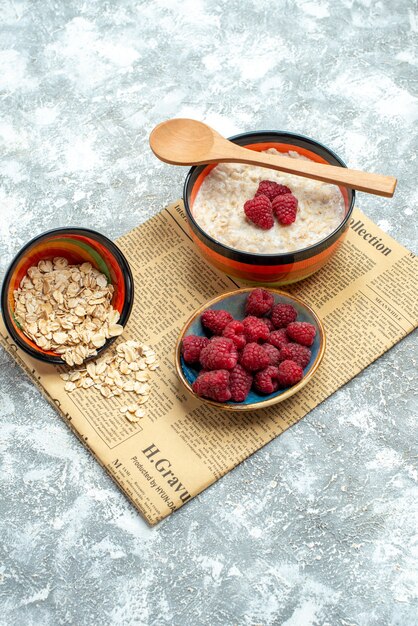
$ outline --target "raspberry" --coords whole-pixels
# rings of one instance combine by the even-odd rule
[[[244,327],[243,323],[237,320],[232,320],[234,321],[229,322],[222,332],[222,336],[229,338],[233,341],[235,345],[238,350],[242,349],[246,345],[246,340],[244,332]]]
[[[243,319],[244,330],[247,342],[256,342],[261,340],[266,341],[270,335],[269,330],[266,324],[260,319],[254,316],[249,316]]]
[[[225,402],[231,399],[231,393],[229,386],[230,375],[228,371],[223,369],[206,372],[198,376],[192,386],[194,392],[201,396],[220,402]]]
[[[261,195],[245,202],[244,207],[244,211],[247,218],[256,225],[265,230],[271,229],[274,224],[274,218],[270,200],[265,195]]]
[[[200,355],[200,362],[203,368],[209,370],[213,370],[224,369],[229,370],[234,368],[238,360],[238,353],[234,343],[231,339],[222,337],[213,337],[210,341],[208,345],[202,348]]]
[[[246,399],[251,388],[253,379],[252,375],[245,370],[240,364],[237,364],[234,369],[230,373],[230,381],[229,386],[231,393],[231,399],[236,402],[242,402]]]
[[[245,311],[246,315],[249,315],[258,317],[262,317],[268,314],[274,304],[274,299],[273,295],[264,289],[260,288],[257,288],[252,291],[249,294],[246,301]]]
[[[316,333],[316,328],[312,324],[305,322],[292,322],[287,326],[286,331],[289,338],[295,342],[308,347],[313,344]]]
[[[296,218],[297,208],[298,202],[294,195],[290,193],[283,195],[277,196],[272,202],[272,209],[274,213],[277,217],[281,225],[288,225],[294,222]]]
[[[311,352],[308,347],[295,343],[289,343],[282,347],[280,351],[280,360],[283,361],[288,360],[292,360],[303,368],[307,366],[310,361],[311,357]]]
[[[204,327],[208,330],[215,335],[221,335],[223,331],[227,324],[233,320],[232,316],[229,312],[224,310],[220,310],[208,309],[201,316],[201,321]]]
[[[264,180],[260,182],[260,183],[255,196],[256,197],[260,195],[264,195],[268,197],[272,201],[276,196],[291,193],[291,191],[288,187],[269,180]]]
[[[270,365],[272,365],[277,366],[280,362],[282,360],[280,357],[280,352],[277,348],[272,345],[268,343],[266,343],[262,345],[262,346],[264,350],[267,354],[269,357],[270,361]]]
[[[262,320],[267,326],[268,327],[270,332],[274,331],[275,329],[275,328],[270,318],[264,317],[263,316]]]
[[[255,371],[263,369],[267,367],[270,363],[270,358],[261,345],[254,342],[250,342],[252,343],[247,343],[242,352],[240,360],[240,364],[246,369],[250,371]]]
[[[268,339],[268,343],[279,349],[280,349],[290,341],[287,335],[286,329],[279,329],[271,332]]]
[[[298,382],[303,378],[303,370],[301,366],[291,360],[282,361],[278,367],[278,381],[279,385],[283,388],[292,386]]]
[[[278,390],[279,385],[278,381],[279,371],[278,367],[273,366],[269,366],[264,369],[256,373],[254,379],[254,386],[256,390],[262,393],[269,394],[274,392]]]
[[[273,324],[277,329],[286,327],[290,323],[295,321],[297,317],[297,312],[293,306],[289,304],[278,304],[273,307],[271,315],[271,319]]]
[[[181,350],[184,360],[187,364],[191,364],[199,362],[200,355],[202,348],[208,345],[209,341],[206,337],[202,337],[194,335],[190,335],[183,338]]]

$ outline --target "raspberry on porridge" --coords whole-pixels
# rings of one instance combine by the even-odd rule
[[[194,202],[192,212],[196,221],[206,233],[221,243],[236,249],[248,252],[269,254],[290,252],[313,245],[323,239],[338,227],[344,216],[344,202],[341,192],[337,186],[314,180],[256,166],[232,163],[223,163],[213,168],[204,180]],[[276,222],[270,230],[263,230],[246,218],[243,208],[245,202],[256,195],[260,182],[267,179],[271,182],[287,186],[298,200],[296,221],[284,227]],[[290,151],[284,155],[293,158],[310,160],[294,151]],[[272,154],[282,154],[273,148],[265,151]]]

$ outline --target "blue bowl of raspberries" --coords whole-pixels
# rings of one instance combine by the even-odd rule
[[[325,349],[325,335],[322,323],[314,311],[300,300],[288,294],[274,289],[248,288],[230,292],[213,299],[191,316],[180,334],[176,348],[176,364],[179,377],[190,393],[207,403],[229,410],[252,410],[266,407],[286,399],[298,391],[312,378],[322,359]]]

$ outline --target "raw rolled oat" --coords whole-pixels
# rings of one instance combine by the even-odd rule
[[[97,349],[103,346],[108,338],[120,335],[123,331],[123,326],[119,324],[119,312],[112,307],[111,302],[114,291],[113,285],[109,283],[107,277],[87,262],[80,265],[70,265],[64,257],[56,257],[52,260],[40,260],[37,266],[30,267],[14,294],[16,318],[24,333],[42,349],[55,352],[70,366],[82,364],[85,359],[97,354]]]
[[[77,389],[94,387],[106,398],[120,396],[124,393],[134,393],[137,399],[130,404],[123,404],[118,408],[128,421],[135,423],[146,414],[141,406],[147,402],[151,393],[150,378],[150,372],[158,368],[157,356],[149,346],[133,340],[129,340],[119,344],[111,352],[100,357],[94,362],[88,362],[86,366],[60,375],[65,382],[64,388],[69,394]]]

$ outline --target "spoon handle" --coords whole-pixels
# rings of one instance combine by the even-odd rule
[[[396,187],[397,179],[391,176],[365,172],[347,168],[297,159],[251,150],[229,142],[231,149],[227,151],[222,144],[222,154],[211,162],[236,162],[256,165],[329,183],[349,187],[364,192],[387,197],[392,197]]]

